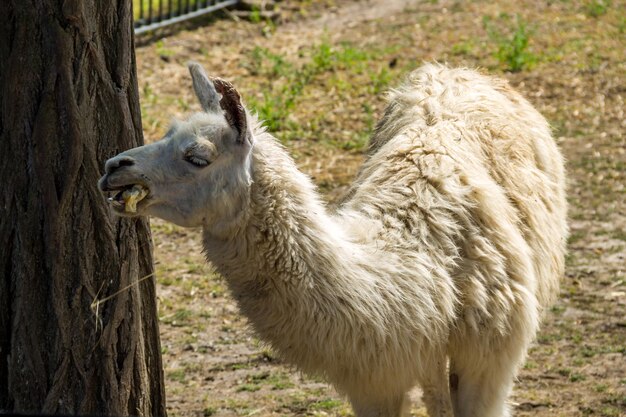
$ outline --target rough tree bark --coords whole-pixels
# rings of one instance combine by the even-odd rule
[[[120,220],[112,216],[96,186],[105,160],[123,150],[142,144],[142,136],[133,45],[131,0],[3,0],[0,4],[0,290],[0,410],[28,412],[164,416],[165,407],[154,278],[136,281],[153,273],[149,229],[146,220]],[[97,305],[93,302],[110,296],[110,300]]]

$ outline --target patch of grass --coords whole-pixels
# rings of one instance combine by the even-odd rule
[[[241,384],[237,389],[238,392],[255,392],[260,390],[261,388],[261,386],[257,384]]]
[[[202,412],[203,417],[209,417],[213,415],[217,412],[217,409],[214,407],[205,407]]]
[[[587,235],[587,233],[583,231],[575,231],[570,234],[570,235],[568,239],[568,245],[572,245],[574,244],[583,238]]]
[[[550,345],[557,341],[561,340],[562,338],[563,337],[559,334],[553,333],[549,334],[540,334],[537,338],[537,342],[540,344],[545,344]]]
[[[157,54],[162,58],[169,58],[173,56],[174,55],[174,51],[165,47],[163,40],[158,40],[155,45]]]
[[[466,56],[471,56],[473,53],[476,47],[475,43],[471,40],[466,40],[461,42],[453,44],[451,48],[451,52],[453,55]]]
[[[382,66],[379,71],[370,73],[371,86],[370,90],[373,95],[377,95],[383,92],[389,85],[393,78],[391,73],[386,66]],[[363,104],[367,106],[367,103]],[[363,109],[367,111],[367,109]]]
[[[623,17],[622,16],[617,24],[617,26],[618,32],[621,34],[626,33],[626,16]]]
[[[253,5],[250,14],[249,18],[252,23],[259,23],[262,21],[262,17],[260,8],[257,5]]]
[[[145,83],[143,89],[143,100],[144,102],[148,102],[150,104],[156,104],[157,100],[157,96],[152,88],[149,83]]]
[[[611,5],[611,0],[592,0],[587,2],[584,6],[584,10],[587,15],[596,18],[603,15],[607,13]]]
[[[167,371],[166,370],[167,377],[168,379],[180,382],[184,381],[186,376],[186,372],[185,369],[179,368],[178,369],[174,369]]]
[[[617,229],[612,232],[612,237],[616,239],[621,240],[626,242],[626,230],[622,229]]]
[[[261,75],[277,77],[287,77],[293,70],[293,65],[285,59],[285,57],[281,55],[273,53],[266,48],[256,46],[250,53],[249,51],[248,60],[243,65],[250,73],[252,75]]]
[[[282,56],[274,54],[265,49],[255,49],[252,53],[253,66],[261,73],[264,66],[263,59],[268,60],[271,68],[265,75],[284,78],[286,80],[276,89],[271,87],[262,93],[263,99],[259,101],[253,98],[250,103],[251,107],[258,113],[259,117],[263,120],[270,131],[279,131],[286,127],[287,116],[290,114],[303,90],[313,77],[331,67],[332,60],[331,45],[325,41],[312,49],[310,60],[299,68],[294,68],[293,64],[287,62]]]
[[[210,286],[210,294],[212,298],[218,298],[224,296],[226,289],[224,286],[218,283],[215,283]]]
[[[483,24],[491,40],[496,43],[498,48],[494,55],[501,64],[505,66],[506,70],[513,72],[517,72],[527,69],[531,69],[536,63],[538,59],[536,55],[529,50],[530,31],[525,20],[518,15],[513,18],[507,14],[501,14],[496,21],[488,16],[483,17]]]
[[[596,356],[598,353],[596,349],[589,347],[588,348],[587,346],[583,348],[580,353],[584,358],[590,358]]]
[[[601,409],[601,416],[606,417],[618,417],[622,416],[620,409],[616,407],[610,407],[605,407]]]
[[[189,334],[188,334],[181,340],[184,344],[189,346],[198,342],[198,338],[197,334],[193,333]]]
[[[177,98],[176,101],[178,105],[183,112],[188,112],[190,109],[190,105],[188,101],[183,98]]]
[[[183,260],[187,268],[187,272],[193,274],[203,275],[209,272],[205,262],[201,259],[199,263],[195,258],[186,258]]]
[[[550,308],[550,310],[551,312],[557,315],[562,315],[566,308],[562,305],[555,305]]]
[[[579,344],[581,344],[584,339],[582,334],[580,332],[576,332],[571,333],[569,337],[570,340],[574,343],[578,345]]]
[[[249,413],[251,408],[250,404],[246,401],[232,398],[227,398],[224,404],[224,408],[235,411],[238,415],[245,415]]]
[[[256,382],[265,384],[270,386],[272,390],[282,390],[292,388],[295,386],[291,381],[288,374],[281,372],[273,373],[265,372],[260,374],[251,376],[251,380]]]
[[[338,400],[334,399],[324,399],[315,402],[310,405],[310,408],[314,410],[320,410],[329,411],[339,407],[343,405],[343,401]]]
[[[594,387],[594,391],[598,392],[599,393],[605,392],[607,390],[608,386],[607,384],[598,384]]]
[[[161,317],[160,316],[160,321],[167,324],[174,326],[182,326],[187,325],[189,319],[193,316],[193,312],[189,310],[185,309],[177,309],[174,313]]]
[[[367,103],[363,103],[362,107],[366,129],[362,131],[351,132],[349,139],[341,141],[331,141],[331,143],[337,147],[350,151],[352,150],[361,151],[367,144],[376,123],[372,107]]]
[[[272,390],[283,390],[295,387],[295,386],[292,382],[288,381],[278,381],[272,385]]]
[[[248,361],[247,362],[243,362],[231,364],[230,369],[232,370],[236,370],[249,369],[255,366],[256,365],[252,362]]]
[[[299,59],[291,61],[284,56],[273,53],[264,48],[254,48],[249,54],[249,59],[244,65],[252,75],[262,76],[273,82],[265,82],[258,87],[259,93],[257,97],[252,97],[249,101],[250,106],[264,122],[268,129],[274,133],[283,141],[303,135],[304,131],[298,123],[289,118],[299,101],[323,74],[334,74],[325,81],[338,89],[336,90],[353,92],[354,88],[353,79],[355,74],[367,74],[370,81],[367,87],[371,93],[377,94],[387,87],[394,75],[384,66],[372,65],[372,61],[379,55],[379,51],[359,48],[347,43],[332,45],[326,38],[318,44],[299,52]],[[350,149],[362,147],[365,141],[359,136],[349,139],[347,145]],[[314,120],[310,123],[319,126],[323,125],[323,120]],[[316,132],[307,129],[310,136],[315,136]]]

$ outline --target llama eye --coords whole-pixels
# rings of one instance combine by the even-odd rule
[[[199,167],[203,167],[209,165],[209,162],[206,160],[201,158],[194,155],[186,155],[185,158],[186,161],[194,165]]]

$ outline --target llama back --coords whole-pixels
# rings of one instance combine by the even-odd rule
[[[494,230],[501,235],[502,246],[498,250],[509,273],[512,269],[510,263],[527,255],[532,266],[532,275],[524,285],[533,291],[542,307],[549,305],[556,296],[564,267],[565,244],[567,236],[565,186],[563,159],[552,137],[546,120],[520,95],[511,89],[506,81],[482,75],[469,69],[449,69],[443,65],[427,64],[410,74],[403,85],[390,93],[388,106],[372,137],[369,148],[369,159],[362,169],[352,194],[352,207],[360,205],[357,188],[373,181],[380,182],[380,176],[390,175],[380,170],[389,159],[397,156],[397,151],[419,153],[418,170],[422,176],[446,175],[442,162],[426,162],[433,154],[450,158],[459,181],[471,189],[454,204],[468,204],[473,208],[467,208],[475,223],[485,231]],[[475,256],[461,246],[455,255],[461,257],[461,269],[471,267],[462,263],[476,263]],[[461,225],[467,234],[470,225]],[[520,274],[527,274],[523,267],[519,267]],[[513,235],[519,235],[520,239],[511,240]],[[498,240],[498,236],[484,237]]]

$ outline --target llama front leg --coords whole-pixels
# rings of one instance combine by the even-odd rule
[[[509,417],[511,414],[506,402],[513,385],[514,372],[510,366],[497,368],[485,369],[478,371],[463,368],[454,363],[451,372],[451,394],[453,402],[455,417]]]
[[[450,348],[450,388],[455,417],[509,417],[511,412],[507,404],[507,400],[512,390],[514,380],[537,328],[537,315],[536,304],[531,297],[519,303],[511,313],[509,321],[509,330],[507,334],[494,331],[453,339]]]
[[[367,398],[364,396],[355,397],[351,395],[350,400],[353,407],[356,417],[400,417],[408,415],[408,399],[406,393],[401,395],[383,399]]]
[[[512,389],[515,376],[525,354],[526,348],[524,341],[520,341],[519,345],[509,344],[507,349],[501,345],[501,349],[478,352],[474,354],[461,353],[453,356],[450,363],[450,389],[455,417],[509,417],[511,413],[506,402]],[[466,350],[471,351],[471,347]]]

